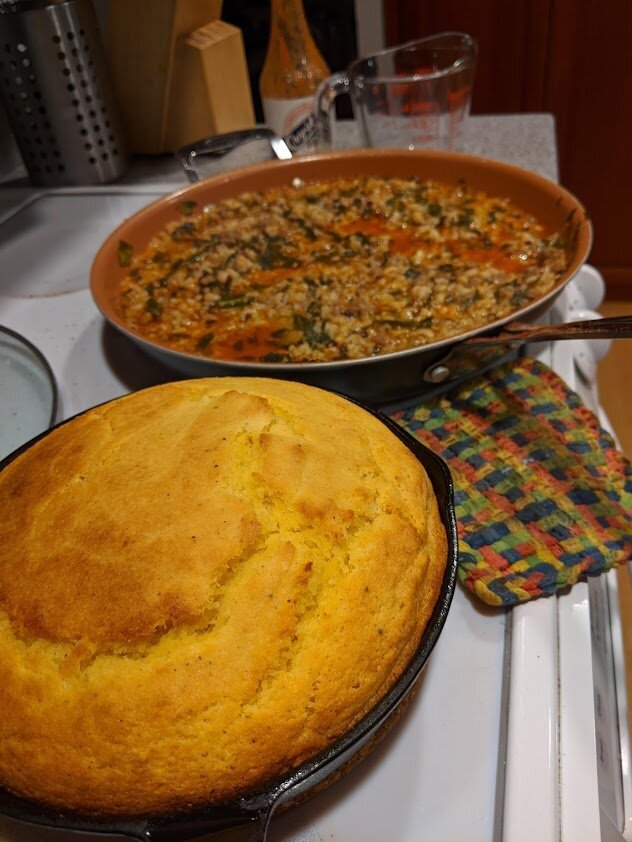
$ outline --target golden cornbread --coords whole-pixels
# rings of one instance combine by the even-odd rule
[[[439,592],[447,557],[446,539],[428,476],[406,447],[379,420],[338,396],[297,383],[251,378],[220,378],[171,383],[139,392],[92,410],[57,429],[13,461],[0,476],[0,784],[16,794],[62,808],[110,814],[142,814],[219,801],[268,781],[317,753],[367,713],[400,675],[418,644]]]

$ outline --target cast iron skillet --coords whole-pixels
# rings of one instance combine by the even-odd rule
[[[150,842],[172,842],[216,835],[225,842],[264,842],[272,813],[279,806],[296,800],[318,785],[324,786],[354,758],[358,758],[363,749],[367,752],[400,704],[405,700],[419,677],[444,625],[455,588],[458,552],[452,481],[449,470],[443,460],[384,415],[358,403],[382,422],[413,454],[425,468],[437,497],[441,519],[446,531],[448,550],[447,564],[436,605],[417,649],[404,672],[393,687],[363,719],[321,753],[310,759],[284,777],[271,781],[256,791],[229,802],[178,814],[135,817],[93,817],[52,810],[20,798],[0,788],[0,813],[36,826],[97,834],[116,834]],[[0,471],[31,445],[48,435],[48,431],[23,446],[0,462]]]

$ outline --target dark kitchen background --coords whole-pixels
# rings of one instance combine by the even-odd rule
[[[606,277],[609,295],[632,300],[632,252],[630,244],[632,177],[629,148],[632,135],[632,1],[610,0],[606,3],[583,0],[417,0],[383,0],[386,46],[445,30],[466,31],[478,40],[480,50],[472,113],[548,112],[555,115],[561,180],[589,208],[595,229],[595,245],[590,259]],[[361,9],[362,0],[304,0],[306,14],[316,41],[332,71],[341,70],[357,56],[355,6]],[[269,0],[225,0],[222,18],[242,28],[248,57],[252,91],[258,120],[262,118],[257,82],[265,55],[269,21]],[[349,116],[349,105],[343,97],[338,115]]]
[[[443,30],[458,29],[469,33],[479,41],[479,64],[473,99],[473,113],[546,112],[555,115],[561,182],[579,197],[590,212],[596,232],[591,260],[606,278],[609,295],[632,299],[632,252],[630,244],[632,177],[629,152],[632,129],[632,7],[630,0],[608,0],[602,3],[586,0],[484,0],[384,0],[386,40],[389,44]]]
[[[312,34],[321,52],[332,72],[345,68],[358,54],[356,39],[356,20],[353,0],[304,0],[304,8]],[[270,14],[270,0],[223,0],[222,19],[239,27],[242,31],[247,58],[252,93],[256,116],[259,122],[264,121],[258,87],[258,82],[265,58],[268,38]],[[337,114],[342,117],[352,116],[348,97],[342,97]]]

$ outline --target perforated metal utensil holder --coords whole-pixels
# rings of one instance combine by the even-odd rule
[[[0,14],[0,92],[26,167],[33,183],[48,186],[105,183],[117,179],[127,167],[129,159],[123,128],[111,88],[94,11],[90,0],[67,0],[63,2],[16,1],[10,11]]]

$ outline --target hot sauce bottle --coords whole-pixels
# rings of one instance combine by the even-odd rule
[[[315,92],[320,84],[330,73],[329,69],[313,39],[306,19],[302,0],[271,0],[271,22],[267,52],[259,83],[265,120],[267,126],[284,138],[293,153],[315,148],[317,132],[313,109]]]

